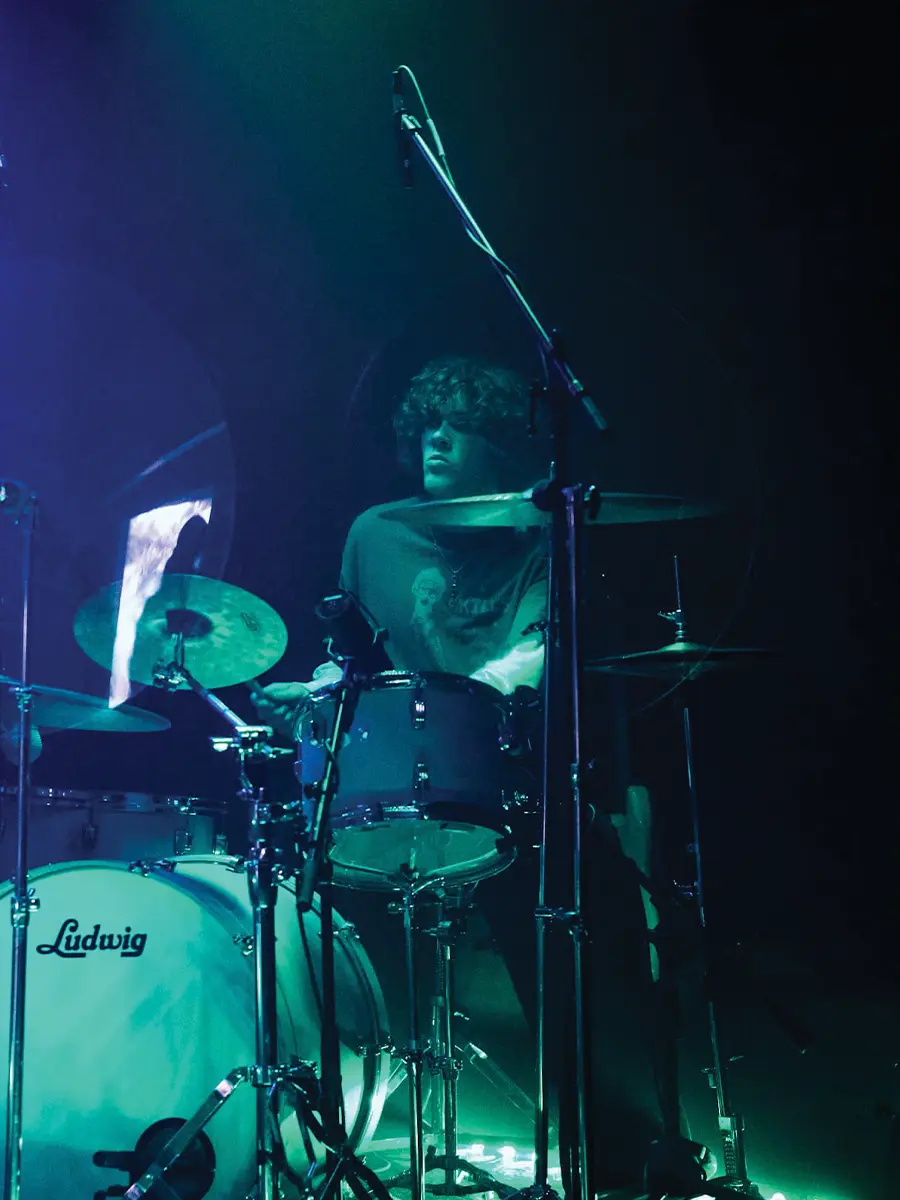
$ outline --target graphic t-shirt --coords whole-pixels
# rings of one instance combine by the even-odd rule
[[[349,532],[343,555],[341,586],[355,594],[387,634],[385,648],[396,669],[448,672],[466,676],[502,654],[521,639],[524,627],[546,616],[547,558],[545,535],[539,530],[414,528],[382,515],[389,505],[379,505],[359,515]]]

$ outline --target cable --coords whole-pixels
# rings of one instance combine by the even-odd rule
[[[432,118],[426,101],[413,70],[405,64],[400,64],[397,69],[398,72],[404,72],[408,77],[414,89],[425,119],[425,126],[431,135],[435,150],[435,154],[451,182],[456,186],[443,145],[435,123]]]
[[[396,70],[404,72],[410,78],[425,119],[425,127],[431,135],[434,145],[435,155],[453,187],[458,189],[452,174],[442,141],[414,72],[407,64],[400,64]],[[487,242],[480,237],[463,221],[464,230],[470,239],[495,265],[507,278],[518,285],[519,281],[512,269],[501,259]]]

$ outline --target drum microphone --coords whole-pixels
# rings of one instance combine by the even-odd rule
[[[392,670],[393,666],[384,648],[385,630],[378,628],[370,621],[356,597],[349,591],[341,590],[324,598],[316,605],[315,612],[317,617],[327,625],[328,633],[325,643],[330,655],[337,660],[348,658],[353,659],[363,674],[371,674]]]
[[[410,189],[413,185],[412,154],[411,141],[403,120],[406,110],[402,79],[402,68],[395,70],[392,74],[392,104],[397,144],[397,150],[403,187]]]

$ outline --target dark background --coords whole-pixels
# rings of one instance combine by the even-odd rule
[[[725,496],[731,514],[692,527],[609,531],[591,549],[592,654],[609,648],[609,627],[627,651],[668,640],[657,610],[672,606],[671,553],[681,554],[685,603],[696,639],[776,648],[782,657],[763,672],[718,680],[695,698],[698,767],[705,803],[713,923],[821,1035],[806,1056],[841,1095],[842,1150],[820,1132],[806,1158],[831,1154],[846,1191],[885,1171],[897,1079],[897,794],[892,713],[897,651],[896,467],[896,28],[888,7],[832,3],[484,1],[280,3],[4,0],[0,15],[0,137],[7,162],[2,223],[6,304],[18,305],[10,280],[41,278],[49,311],[66,314],[64,343],[53,320],[5,348],[0,380],[3,418],[28,405],[30,449],[53,429],[59,407],[74,415],[81,434],[52,450],[62,464],[89,458],[101,428],[112,428],[103,463],[133,452],[159,420],[172,424],[172,445],[205,427],[214,409],[228,421],[231,452],[204,464],[234,522],[224,578],[266,598],[288,621],[291,644],[272,678],[304,678],[321,655],[310,606],[334,580],[342,538],[354,514],[407,488],[394,464],[387,417],[410,372],[437,351],[487,351],[534,374],[534,356],[516,314],[424,168],[411,192],[399,186],[390,121],[390,70],[408,61],[424,87],[464,194],[546,321],[565,328],[573,361],[608,417],[613,433],[601,446],[576,424],[581,470],[606,488]],[[37,784],[225,795],[231,780],[205,748],[213,722],[190,696],[142,698],[173,721],[173,731],[150,739],[57,734],[34,769]],[[676,835],[684,808],[674,713],[654,692],[628,688],[633,778],[651,783]],[[76,603],[106,580],[107,547],[72,564],[73,592],[47,620],[46,638],[63,638]],[[855,1030],[872,1030],[875,1009],[885,1017],[865,1074],[839,1079]],[[0,446],[0,472],[22,477],[21,442]],[[815,1086],[783,1049],[804,1105]],[[58,505],[97,514],[77,484]],[[82,687],[71,664],[47,682]]]

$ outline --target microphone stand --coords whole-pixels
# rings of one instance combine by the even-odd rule
[[[32,556],[38,509],[37,498],[29,494],[14,519],[24,518],[24,543],[22,569],[21,639],[21,679],[12,689],[17,701],[19,738],[16,795],[17,818],[16,867],[11,900],[12,942],[6,1134],[3,1195],[6,1200],[20,1200],[23,1139],[23,1096],[25,1017],[28,931],[31,915],[38,907],[38,902],[28,889],[28,797],[30,778],[32,715],[32,691],[29,683],[30,665],[30,644],[29,629]],[[9,494],[7,485],[0,482],[0,513]]]
[[[581,661],[579,641],[580,571],[578,552],[585,512],[595,493],[570,477],[571,415],[576,402],[581,404],[598,433],[607,430],[606,422],[568,364],[558,335],[546,332],[507,265],[497,255],[458,192],[448,172],[426,142],[419,121],[407,112],[395,89],[393,102],[398,131],[412,142],[461,217],[467,233],[491,261],[534,334],[544,364],[546,384],[542,392],[549,405],[553,460],[547,483],[533,490],[534,505],[550,514],[550,592],[545,679],[545,750],[539,895],[535,912],[538,983],[536,1036],[537,1086],[535,1113],[535,1180],[528,1193],[536,1198],[554,1194],[549,1185],[549,1142],[547,1014],[546,926],[552,925],[569,931],[572,950],[571,984],[574,990],[571,1053],[566,1056],[575,1091],[576,1137],[572,1166],[572,1195],[579,1200],[590,1200],[591,1130],[586,1066],[588,1054],[584,957],[585,925],[582,907],[582,831],[586,820],[581,793],[582,757],[581,730]],[[568,857],[568,879],[559,884],[552,871],[558,858]],[[551,854],[548,842],[558,834],[566,855]]]
[[[306,836],[306,857],[297,881],[296,904],[299,919],[311,910],[314,896],[318,891],[321,928],[321,985],[320,1074],[317,1105],[321,1121],[321,1139],[326,1149],[323,1180],[315,1190],[309,1192],[310,1200],[327,1200],[342,1195],[346,1183],[357,1200],[390,1200],[389,1193],[380,1179],[351,1149],[343,1117],[340,1040],[336,1011],[333,905],[333,867],[329,856],[331,847],[331,809],[339,784],[339,754],[352,726],[358,702],[361,681],[353,657],[331,654],[343,669],[343,679],[328,690],[336,697],[336,707],[326,748],[323,774],[315,789],[315,807],[309,820]]]

